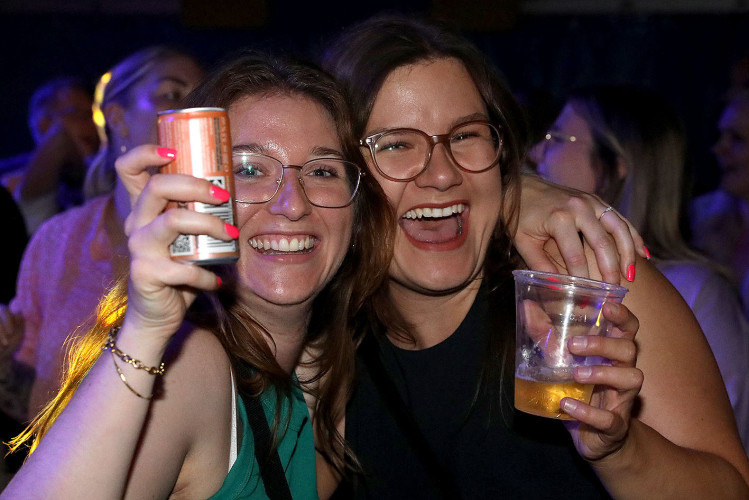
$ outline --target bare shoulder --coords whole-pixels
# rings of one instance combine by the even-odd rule
[[[175,336],[164,358],[165,373],[155,394],[141,440],[139,453],[131,475],[131,484],[154,484],[153,475],[170,475],[171,490],[165,494],[179,493],[195,498],[209,496],[220,487],[227,473],[231,422],[231,367],[229,358],[218,339],[211,332],[185,325]],[[178,467],[167,470],[157,463],[179,463]],[[148,492],[129,487],[128,494],[140,495]]]
[[[157,395],[160,401],[171,401],[187,413],[181,417],[186,425],[194,425],[193,430],[197,430],[216,415],[216,407],[224,407],[230,402],[231,384],[231,364],[228,356],[220,342],[212,332],[187,325],[173,339],[165,356],[166,369],[162,384]]]

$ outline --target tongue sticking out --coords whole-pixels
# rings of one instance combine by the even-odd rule
[[[462,217],[459,213],[448,217],[434,218],[408,219],[404,218],[400,219],[400,226],[412,239],[420,242],[437,243],[447,242],[461,235],[462,231]]]

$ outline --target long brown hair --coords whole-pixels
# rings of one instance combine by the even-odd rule
[[[461,62],[470,75],[485,104],[490,121],[499,127],[503,142],[499,172],[502,182],[502,192],[496,194],[502,198],[502,215],[499,219],[484,264],[484,278],[490,290],[495,291],[512,279],[510,271],[518,266],[519,261],[511,241],[516,229],[520,195],[519,174],[521,161],[527,149],[527,127],[520,107],[507,86],[481,52],[465,38],[440,26],[421,20],[389,14],[372,18],[344,32],[323,55],[323,66],[336,76],[342,84],[353,110],[355,133],[362,138],[378,92],[388,76],[397,68],[425,61],[449,58]],[[504,325],[501,334],[491,335],[489,352],[481,385],[491,385],[503,376],[502,372],[508,368],[514,340],[513,318],[504,316],[496,321]],[[404,320],[389,301],[386,288],[382,288],[368,303],[367,312],[381,332],[386,330],[407,339],[411,338]]]
[[[596,177],[596,194],[611,204],[632,223],[645,240],[654,258],[662,260],[697,260],[720,271],[715,265],[688,245],[683,235],[686,224],[685,206],[689,189],[686,168],[686,137],[683,124],[676,111],[660,93],[640,87],[612,85],[601,85],[574,90],[568,100],[569,104],[591,129],[593,144],[591,160]]]
[[[364,175],[354,202],[354,224],[350,248],[340,268],[332,280],[315,298],[305,343],[311,354],[308,364],[314,366],[316,375],[312,379],[299,381],[303,389],[316,398],[314,425],[319,440],[316,444],[320,452],[341,472],[353,461],[335,424],[343,414],[354,371],[353,321],[366,299],[385,281],[392,254],[393,219],[386,199],[379,185],[371,176]],[[353,139],[348,107],[334,80],[315,66],[287,58],[274,57],[263,53],[247,52],[227,63],[210,75],[185,100],[184,107],[207,106],[229,108],[241,98],[251,95],[286,95],[307,98],[321,105],[333,119],[345,157],[364,168],[364,161]],[[270,334],[236,300],[236,267],[222,266],[215,270],[224,277],[224,285],[217,294],[201,294],[188,313],[188,320],[215,332],[236,369],[249,364],[252,370],[237,369],[237,385],[241,393],[256,396],[272,385],[277,389],[279,409],[283,398],[289,396],[293,382],[279,365],[267,343]],[[121,278],[117,285],[101,303],[95,326],[75,341],[62,390],[27,431],[14,442],[15,448],[35,433],[38,442],[68,401],[82,379],[96,360],[109,328],[120,321],[126,300],[126,280]],[[274,432],[281,426],[277,411]]]

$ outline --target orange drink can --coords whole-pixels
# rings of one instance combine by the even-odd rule
[[[236,215],[234,202],[235,196],[231,149],[231,140],[228,116],[225,109],[205,107],[171,110],[158,113],[158,139],[160,145],[178,150],[178,154],[174,160],[160,169],[161,173],[174,173],[190,175],[208,180],[214,184],[229,191],[231,196],[228,201],[220,205],[205,204],[198,202],[171,204],[169,208],[179,207],[216,215],[227,223],[235,225]],[[205,235],[181,234],[170,246],[171,259],[182,260],[202,265],[236,262],[239,256],[236,240],[224,241]]]

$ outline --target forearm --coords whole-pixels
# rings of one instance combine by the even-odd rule
[[[634,418],[624,447],[614,454],[591,464],[612,497],[618,499],[663,498],[749,498],[749,487],[736,468],[723,458],[713,454],[680,447],[669,441],[650,427]]]

